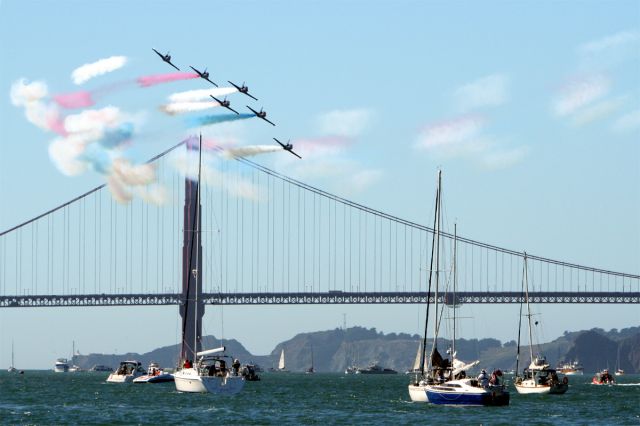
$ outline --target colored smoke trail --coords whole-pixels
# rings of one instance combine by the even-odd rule
[[[71,93],[55,95],[53,96],[53,100],[61,107],[68,109],[73,109],[84,108],[92,106],[95,104],[91,92],[85,91],[80,91]]]
[[[225,158],[232,159],[240,157],[246,157],[266,153],[276,152],[282,150],[281,146],[269,145],[252,145],[248,146],[244,146],[232,148],[223,149],[222,154]]]
[[[168,98],[171,103],[188,102],[193,102],[205,100],[210,100],[212,95],[213,96],[218,98],[237,92],[237,89],[233,87],[225,87],[221,88],[218,88],[195,90],[188,91],[175,93],[169,96]]]
[[[189,127],[193,127],[204,126],[226,122],[228,122],[251,118],[256,116],[253,114],[226,114],[222,115],[211,115],[195,117],[191,117],[185,120],[188,126]]]
[[[93,78],[116,70],[124,66],[127,60],[126,56],[113,56],[108,58],[102,59],[95,62],[83,65],[75,69],[72,73],[71,77],[75,84],[80,85]]]
[[[169,115],[174,115],[182,113],[192,112],[204,110],[220,106],[219,102],[212,101],[210,102],[184,102],[172,103],[165,105],[160,106],[159,109]]]
[[[136,81],[140,87],[148,87],[153,86],[159,84],[177,81],[190,79],[194,79],[199,77],[199,75],[195,73],[183,72],[179,72],[175,73],[172,73],[156,75],[144,76],[138,77]]]

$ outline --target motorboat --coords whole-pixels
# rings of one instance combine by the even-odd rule
[[[358,367],[354,365],[350,366],[345,369],[345,374],[349,375],[351,374],[355,374],[358,369]]]
[[[379,365],[375,363],[371,363],[368,367],[364,368],[357,368],[355,372],[355,374],[397,374],[397,371],[389,368],[384,368]]]
[[[557,371],[562,374],[567,375],[583,375],[584,371],[583,367],[576,359],[575,361],[562,363],[562,364],[558,366]]]
[[[258,365],[256,364],[247,364],[242,367],[241,372],[242,376],[244,377],[245,381],[261,381],[260,377],[257,373],[262,371]]]
[[[243,389],[245,381],[239,370],[240,364],[228,355],[224,355],[225,347],[223,347],[202,351],[196,353],[197,361],[194,365],[187,361],[182,365],[184,366],[173,374],[177,391],[187,392],[223,394],[230,395],[237,394]],[[229,364],[235,365],[239,368],[226,368]]]
[[[141,376],[133,379],[133,383],[154,383],[173,382],[174,378],[172,374],[165,371],[161,368],[157,362],[151,362],[147,370],[147,374]]]
[[[84,372],[85,370],[80,367],[76,365],[71,365],[73,366],[70,366],[68,371],[71,372]]]
[[[54,368],[54,372],[59,373],[65,373],[69,371],[69,367],[68,360],[65,358],[58,358],[55,363]]]
[[[619,368],[614,372],[615,376],[621,376],[625,374],[624,370],[623,370]]]
[[[112,383],[131,383],[134,379],[139,377],[145,374],[145,371],[139,361],[130,360],[128,361],[122,361],[116,371],[111,373],[108,377],[106,381]]]
[[[611,385],[615,384],[615,378],[609,373],[608,369],[605,369],[600,372],[596,373],[596,374],[592,379],[592,384],[597,385]]]
[[[111,372],[114,370],[111,367],[103,365],[95,365],[88,371],[95,372]]]

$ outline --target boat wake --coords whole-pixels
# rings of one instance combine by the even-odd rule
[[[622,384],[618,384],[615,386],[640,386],[640,383],[623,383]]]

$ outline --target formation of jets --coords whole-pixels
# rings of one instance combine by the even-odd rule
[[[244,82],[239,86],[232,82],[228,81],[231,85],[235,87],[239,93],[242,93],[250,97],[255,100],[259,100],[249,93],[248,85],[247,87]],[[293,151],[293,146],[290,142],[290,140],[285,144],[284,144],[276,138],[272,138],[282,147],[282,149],[301,159],[303,158]],[[274,126],[275,124],[266,118],[268,113],[261,108],[259,112],[247,105],[247,108],[252,111],[255,116],[265,121]],[[191,66],[190,67],[193,71],[197,73],[199,77],[218,87],[216,83],[209,79],[210,75],[206,68],[202,72]],[[171,62],[171,56],[169,52],[163,55],[157,50],[152,48],[153,51],[165,62],[177,70],[181,70]],[[221,106],[239,115],[237,111],[231,108],[230,103],[225,96],[224,100],[220,100],[212,95],[209,96],[216,101]]]

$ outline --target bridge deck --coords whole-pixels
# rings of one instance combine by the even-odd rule
[[[427,292],[351,292],[331,291],[329,292],[275,293],[203,293],[203,303],[214,305],[265,305],[330,304],[423,304],[427,302]],[[181,301],[181,294],[167,293],[163,294],[113,294],[0,296],[0,308],[13,307],[63,307],[76,306],[80,307],[101,306],[179,305]],[[531,292],[529,295],[531,303],[564,304],[588,304],[597,303],[620,304],[640,304],[640,292]],[[521,292],[459,292],[456,298],[458,304],[517,304],[524,300]],[[439,302],[452,304],[454,300],[450,297],[439,297]],[[428,301],[433,302],[434,298],[432,294]]]

